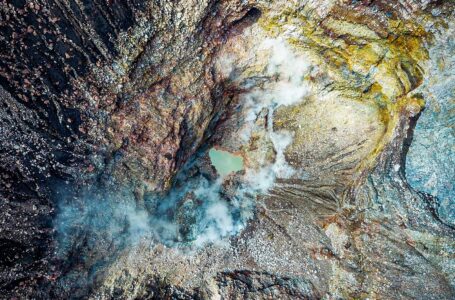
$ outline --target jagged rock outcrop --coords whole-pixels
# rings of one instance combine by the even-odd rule
[[[449,299],[455,297],[454,235],[451,208],[454,200],[451,149],[454,139],[450,129],[452,94],[442,92],[451,82],[433,82],[429,76],[448,78],[454,73],[444,56],[455,51],[449,39],[455,20],[453,3],[437,1],[239,1],[235,0],[127,1],[1,1],[0,16],[0,210],[0,289],[5,297],[33,298],[172,299]],[[243,157],[245,170],[218,180],[206,153],[213,144]],[[425,165],[425,142],[430,133],[418,131],[420,117],[424,128],[434,125],[440,133],[429,141],[444,144],[442,157],[429,151],[436,167]],[[429,170],[442,178],[436,185],[421,184]],[[424,102],[434,96],[431,106]]]

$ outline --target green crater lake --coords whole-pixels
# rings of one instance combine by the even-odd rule
[[[212,164],[221,176],[225,176],[233,172],[239,171],[243,169],[243,157],[232,154],[229,152],[212,148],[209,152],[209,156]]]

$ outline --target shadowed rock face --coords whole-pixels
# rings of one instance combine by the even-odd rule
[[[445,79],[454,77],[450,59],[455,49],[449,38],[455,20],[453,4],[436,1],[190,1],[130,1],[6,1],[0,7],[0,250],[0,289],[5,297],[131,299],[451,299],[455,297],[453,212],[453,133],[451,121],[452,83]],[[207,154],[212,145],[243,157],[244,170],[220,179]],[[440,176],[429,185],[429,173]],[[438,133],[430,139],[429,128]]]

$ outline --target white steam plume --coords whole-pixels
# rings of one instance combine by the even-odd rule
[[[286,149],[292,142],[293,135],[285,130],[275,131],[273,127],[273,118],[275,110],[281,106],[292,105],[303,101],[310,92],[310,88],[305,79],[311,69],[304,56],[294,54],[283,39],[268,39],[258,47],[258,51],[269,51],[270,55],[265,74],[269,79],[266,83],[256,87],[242,97],[243,117],[243,126],[239,133],[245,143],[249,142],[253,130],[265,131],[264,137],[270,140],[276,153],[275,160],[257,168],[246,168],[244,176],[231,192],[229,198],[224,194],[222,178],[211,182],[202,175],[186,179],[187,173],[183,172],[182,188],[175,187],[167,196],[151,196],[145,201],[147,209],[137,204],[132,191],[126,191],[122,194],[106,192],[106,188],[94,188],[79,197],[79,206],[71,201],[62,201],[57,226],[64,248],[74,242],[75,233],[94,237],[117,241],[118,245],[133,243],[144,237],[148,237],[170,246],[188,246],[199,247],[209,243],[218,243],[227,237],[239,232],[254,214],[254,200],[256,195],[267,192],[274,184],[277,178],[288,178],[296,175],[296,170],[289,166],[284,155]],[[254,126],[259,114],[264,110],[268,111],[267,128],[258,129]]]

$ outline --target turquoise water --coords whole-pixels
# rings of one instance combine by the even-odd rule
[[[225,176],[231,173],[243,170],[243,157],[232,154],[229,152],[212,148],[209,152],[209,156],[212,164],[221,176]]]

